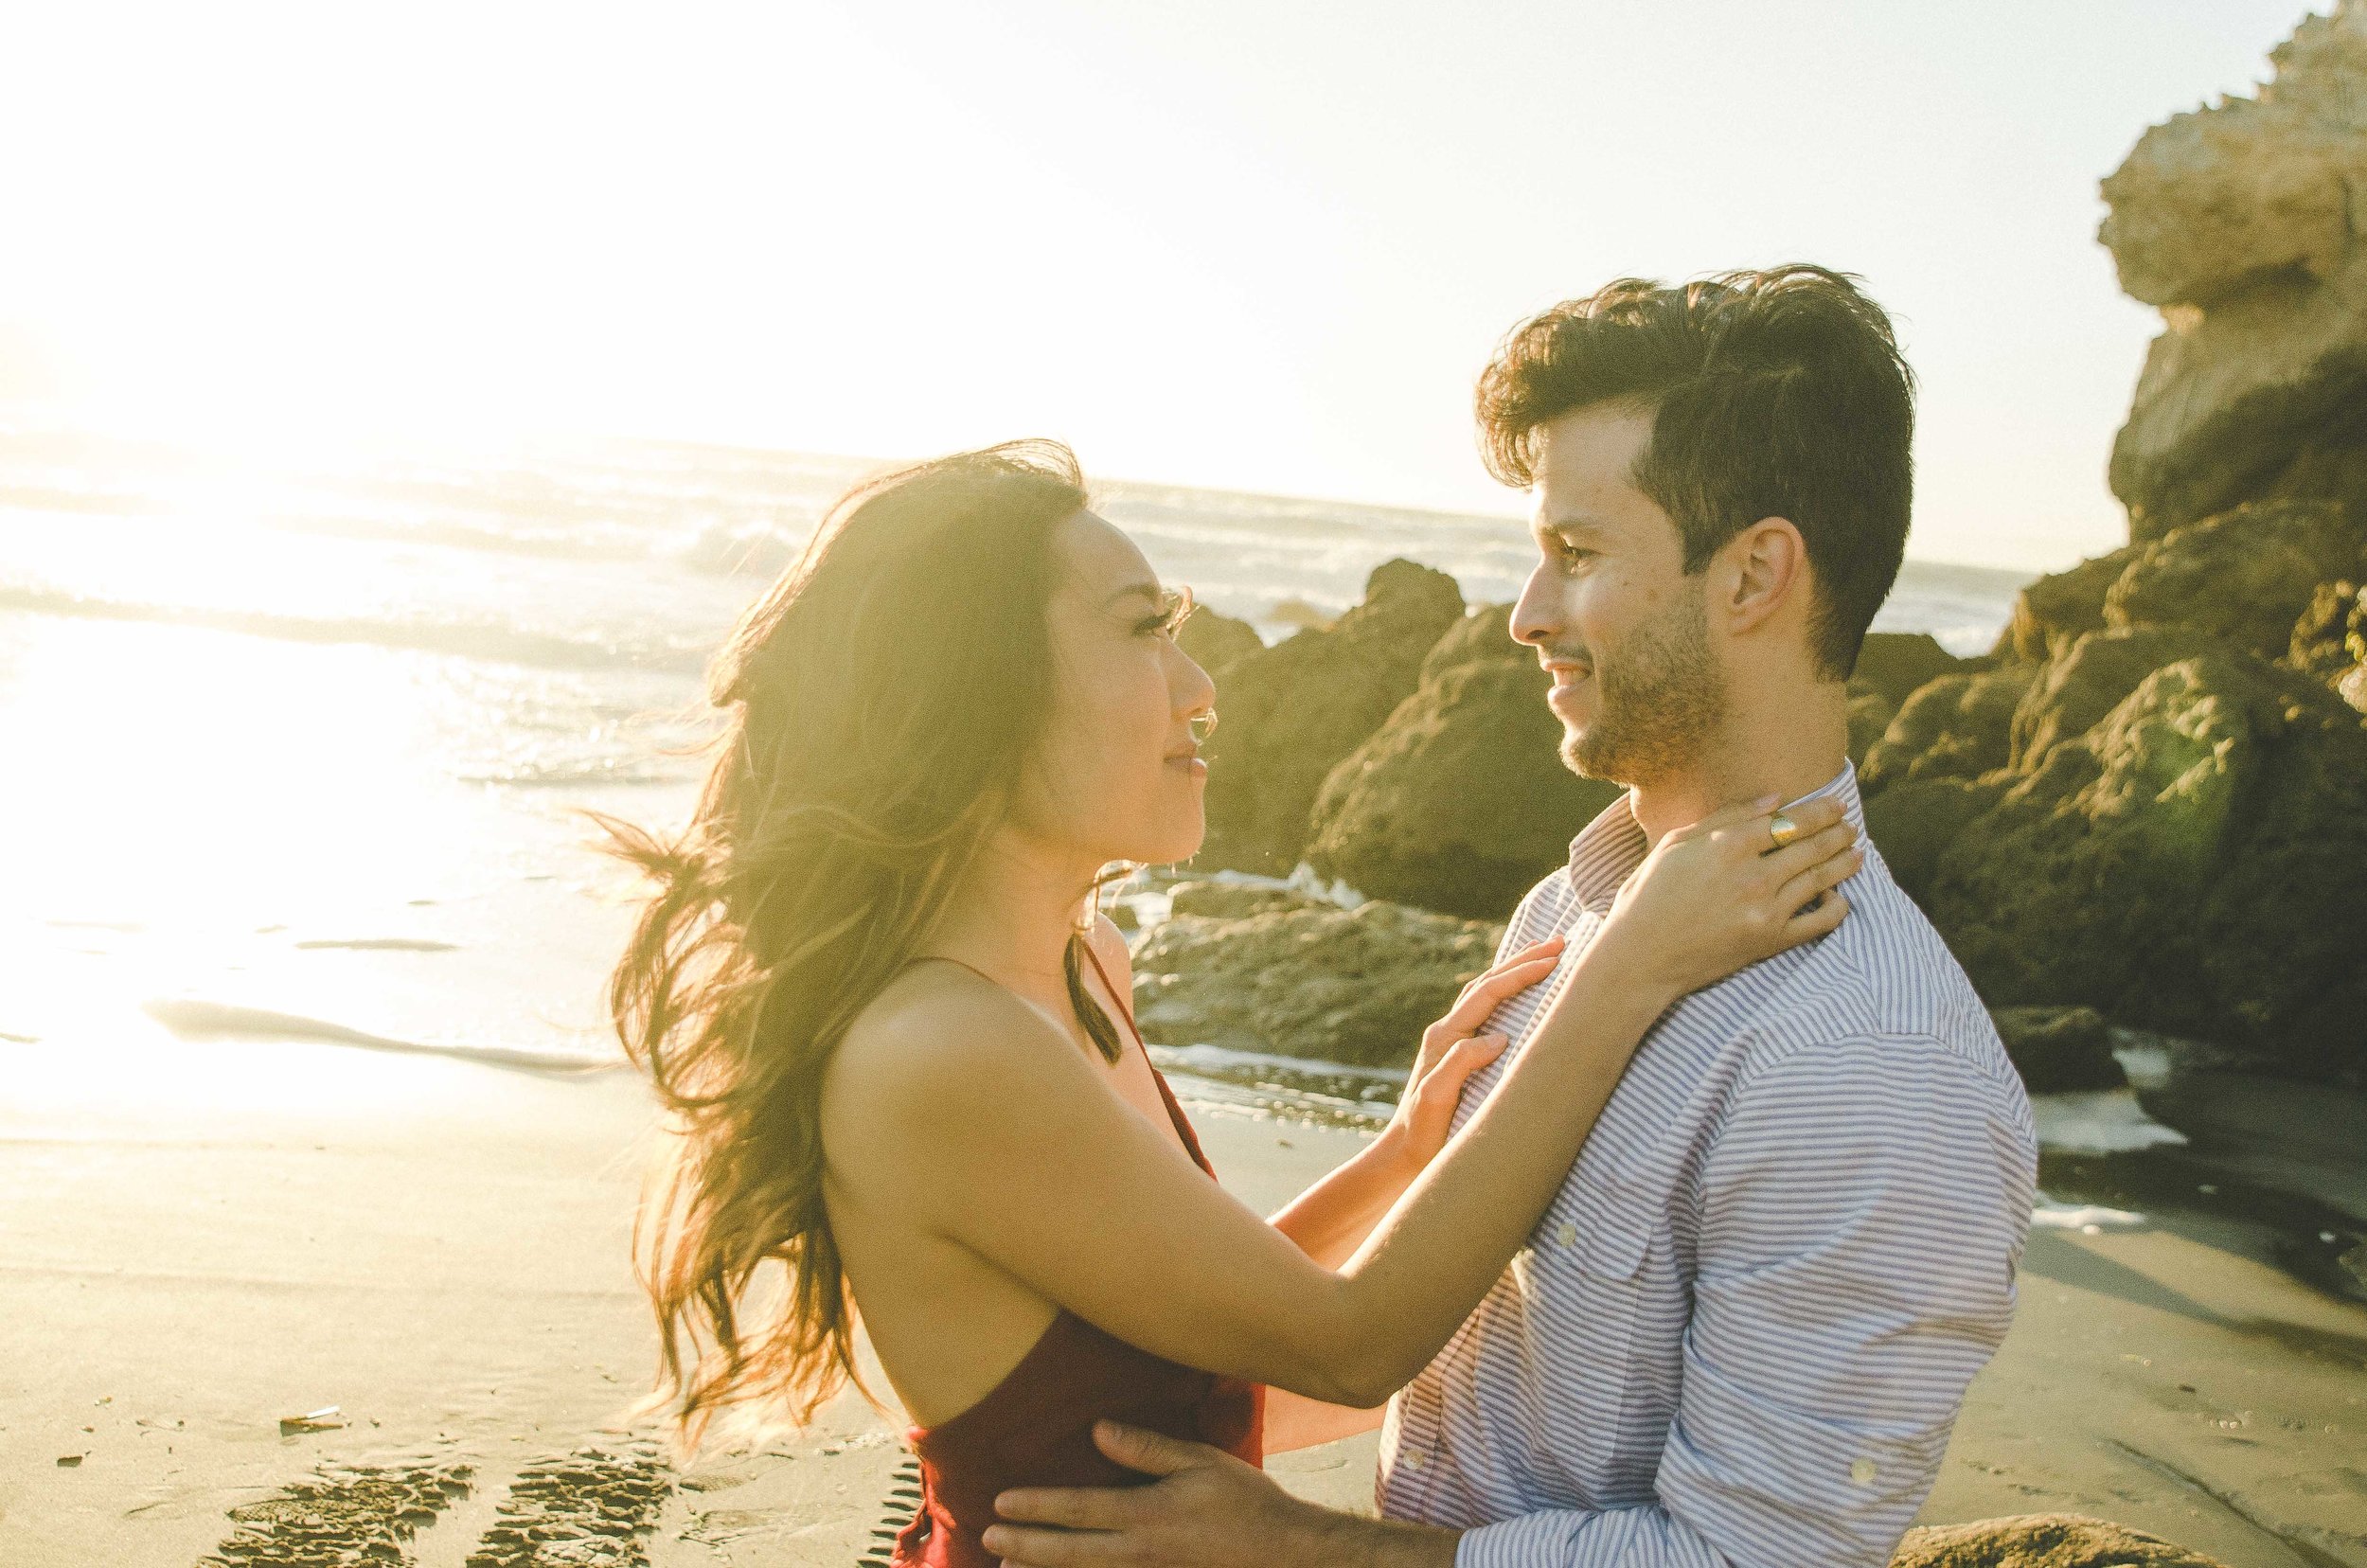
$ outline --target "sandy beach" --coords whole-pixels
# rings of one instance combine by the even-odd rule
[[[396,1541],[421,1566],[642,1561],[663,1565],[849,1564],[872,1544],[901,1458],[894,1423],[849,1396],[807,1433],[750,1449],[717,1449],[678,1473],[626,1411],[650,1368],[651,1330],[625,1251],[650,1110],[637,1081],[621,1071],[561,1076],[314,1043],[174,1043],[62,1066],[12,1044],[15,1093],[0,1124],[0,1316],[9,1355],[0,1380],[0,1560],[14,1568],[187,1568],[214,1552],[238,1564],[291,1560],[297,1545]],[[2248,1568],[2367,1565],[2367,1313],[2280,1271],[2243,1226],[2199,1217],[2034,1235],[2014,1334],[1975,1390],[1926,1522],[2061,1510],[2119,1519]],[[1202,1107],[1198,1120],[1228,1185],[1269,1206],[1353,1147],[1356,1132]],[[1370,1506],[1372,1438],[1277,1460],[1289,1486],[1344,1506]],[[281,1418],[329,1410],[320,1430],[282,1432]]]

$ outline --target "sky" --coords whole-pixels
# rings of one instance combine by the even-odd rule
[[[1523,506],[1480,470],[1468,418],[1471,380],[1507,327],[1621,275],[1665,277],[1804,258],[1855,272],[1894,313],[1923,387],[1915,557],[2055,569],[2126,538],[2103,469],[2158,316],[2116,290],[2095,187],[2149,124],[2253,85],[2305,8],[2292,0],[1481,0],[1424,5],[1397,0],[993,0],[702,6],[78,4],[9,9],[0,46],[0,411],[258,449],[347,440],[612,434],[899,457],[1040,434],[1072,441],[1091,474],[1504,514]]]

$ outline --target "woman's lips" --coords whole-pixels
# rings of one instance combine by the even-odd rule
[[[1166,758],[1166,764],[1168,768],[1186,773],[1194,778],[1204,778],[1207,774],[1207,764],[1195,753],[1186,753]]]

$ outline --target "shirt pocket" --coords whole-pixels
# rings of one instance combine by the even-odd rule
[[[1527,1301],[1526,1375],[1518,1381],[1519,1429],[1539,1439],[1538,1462],[1561,1471],[1568,1496],[1600,1500],[1633,1414],[1639,1391],[1632,1360],[1639,1329],[1648,1317],[1649,1270],[1656,1222],[1653,1213],[1630,1194],[1608,1191],[1575,1200],[1567,1191],[1534,1235],[1522,1276]]]

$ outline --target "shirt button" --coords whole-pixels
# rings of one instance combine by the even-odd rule
[[[1409,1469],[1418,1471],[1423,1468],[1424,1462],[1422,1454],[1416,1451],[1408,1451],[1402,1455],[1403,1461]]]
[[[1851,1479],[1860,1487],[1871,1487],[1877,1479],[1878,1470],[1874,1461],[1869,1458],[1860,1456],[1854,1461],[1850,1469]]]
[[[1558,1226],[1556,1236],[1560,1246],[1566,1249],[1575,1246],[1577,1238],[1577,1231],[1573,1223],[1565,1221]]]

